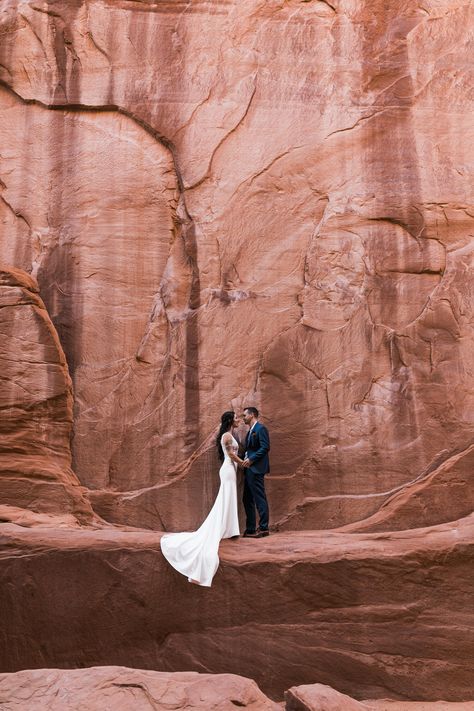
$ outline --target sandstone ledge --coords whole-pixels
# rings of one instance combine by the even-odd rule
[[[16,673],[0,674],[0,706],[3,711],[101,711],[112,708],[116,711],[141,711],[145,708],[157,711],[233,711],[237,708],[244,708],[250,711],[372,711],[473,711],[474,702],[409,702],[386,699],[359,702],[327,686],[319,684],[295,687],[285,693],[285,702],[273,702],[261,692],[253,680],[231,674],[200,674],[196,672],[160,672],[113,666],[73,670],[45,669],[20,671]]]
[[[0,708],[5,711],[102,711],[112,708],[116,711],[152,709],[157,711],[193,709],[197,711],[235,711],[236,707],[254,711],[275,711],[280,707],[265,697],[252,680],[229,674],[219,675],[198,674],[194,672],[180,673],[164,673],[117,667],[97,667],[84,670],[67,670],[47,669],[19,672],[15,674],[0,674]]]
[[[435,701],[431,702],[407,701],[388,699],[368,700],[360,702],[327,686],[320,684],[314,684],[291,688],[285,694],[285,711],[474,711],[474,701],[461,702]]]
[[[322,682],[356,698],[445,699],[452,701],[469,699],[472,691],[471,660],[474,654],[472,561],[474,552],[474,515],[457,522],[424,529],[390,533],[347,534],[332,532],[279,533],[265,540],[224,541],[221,547],[221,565],[211,590],[192,586],[166,564],[159,550],[159,532],[23,529],[10,523],[0,527],[0,606],[4,622],[0,660],[1,670],[13,672],[25,668],[123,665],[165,671],[191,670],[216,673],[233,673],[255,679],[260,688],[272,698],[281,699],[285,690],[295,685]]]

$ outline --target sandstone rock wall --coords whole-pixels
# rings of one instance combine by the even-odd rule
[[[388,499],[430,476],[436,469],[471,446],[473,433],[472,200],[472,4],[462,0],[428,0],[423,3],[346,0],[234,0],[208,1],[2,0],[0,4],[1,257],[35,275],[64,348],[75,386],[74,467],[82,483],[94,491],[94,507],[111,520],[154,528],[182,528],[197,524],[215,493],[217,462],[209,448],[220,412],[252,402],[260,406],[272,435],[272,475],[268,483],[274,522],[285,528],[332,528],[374,516]],[[441,487],[438,522],[466,514],[462,495],[450,486]],[[423,524],[418,511],[403,518],[403,528]],[[401,527],[393,516],[381,526]]]
[[[29,524],[53,517],[55,524],[75,525],[93,522],[93,513],[85,492],[71,468],[70,436],[72,427],[72,389],[65,358],[55,330],[39,295],[35,280],[23,272],[0,268],[0,521],[20,521]]]

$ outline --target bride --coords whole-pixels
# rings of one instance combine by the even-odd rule
[[[221,427],[216,439],[217,450],[222,463],[219,473],[220,481],[219,491],[211,510],[203,523],[197,531],[166,534],[161,539],[160,544],[163,555],[174,568],[188,577],[188,581],[209,588],[219,565],[218,551],[220,539],[231,538],[239,535],[236,474],[237,464],[244,463],[237,455],[238,443],[232,434],[232,429],[237,426],[238,422],[233,411],[226,411],[221,418]]]

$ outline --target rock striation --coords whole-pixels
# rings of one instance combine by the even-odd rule
[[[0,248],[3,260],[34,274],[65,351],[76,393],[73,446],[74,466],[81,483],[93,491],[96,510],[114,522],[173,530],[196,526],[214,495],[217,481],[211,443],[220,413],[232,405],[259,404],[272,435],[272,475],[268,484],[273,520],[283,530],[341,527],[375,516],[378,529],[424,525],[431,494],[421,486],[399,517],[385,514],[414,488],[471,446],[474,406],[472,304],[473,146],[471,73],[472,4],[463,0],[427,0],[421,5],[399,1],[326,0],[224,0],[220,3],[110,0],[3,0],[0,6],[0,155]],[[438,523],[466,515],[463,485],[439,487]]]
[[[474,516],[470,516],[453,524],[389,533],[287,532],[256,540],[223,541],[220,550],[221,565],[210,590],[191,585],[167,564],[159,549],[160,534],[145,531],[89,530],[54,531],[4,524],[0,531],[0,604],[4,639],[10,643],[0,645],[0,669],[8,672],[34,668],[115,665],[162,671],[196,671],[215,674],[230,673],[254,679],[265,694],[278,701],[291,686],[318,683],[327,684],[357,699],[378,698],[461,701],[472,698],[472,660],[474,640],[471,599],[473,595]]]
[[[72,427],[72,388],[65,357],[55,330],[38,292],[37,284],[33,278],[20,270],[0,268],[0,521],[14,521],[26,525],[48,521],[69,526],[92,523],[94,516],[86,493],[71,468],[70,438]]]
[[[0,669],[21,674],[0,679],[15,703],[45,682],[52,701],[61,688],[93,704],[102,684],[114,706],[169,692],[172,704],[227,703],[230,687],[237,705],[271,704],[250,681],[188,676],[182,685],[171,672],[180,670],[253,677],[266,695],[303,707],[346,704],[403,709],[445,698],[446,705],[472,698],[473,622],[472,618],[474,349],[472,265],[474,245],[472,43],[474,5],[466,0],[371,0],[0,0],[0,258],[7,267],[0,271],[0,603],[2,614]],[[192,529],[202,521],[216,493],[218,464],[212,442],[221,411],[258,405],[272,436],[272,472],[267,484],[275,534],[263,541],[224,542],[220,570],[210,591],[189,586],[160,556],[158,531]],[[17,670],[110,665],[87,680],[81,672]],[[83,530],[98,514],[111,523],[107,530]],[[119,675],[128,679],[126,688],[114,686]]]

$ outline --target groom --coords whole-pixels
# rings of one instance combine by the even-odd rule
[[[245,458],[243,464],[245,473],[243,502],[246,514],[246,529],[242,537],[261,538],[269,535],[269,512],[264,483],[264,476],[270,469],[268,453],[270,449],[269,433],[266,427],[258,421],[259,413],[256,407],[245,407],[243,415],[243,420],[250,428],[245,441]],[[256,519],[255,506],[259,515],[259,526],[256,530]]]

